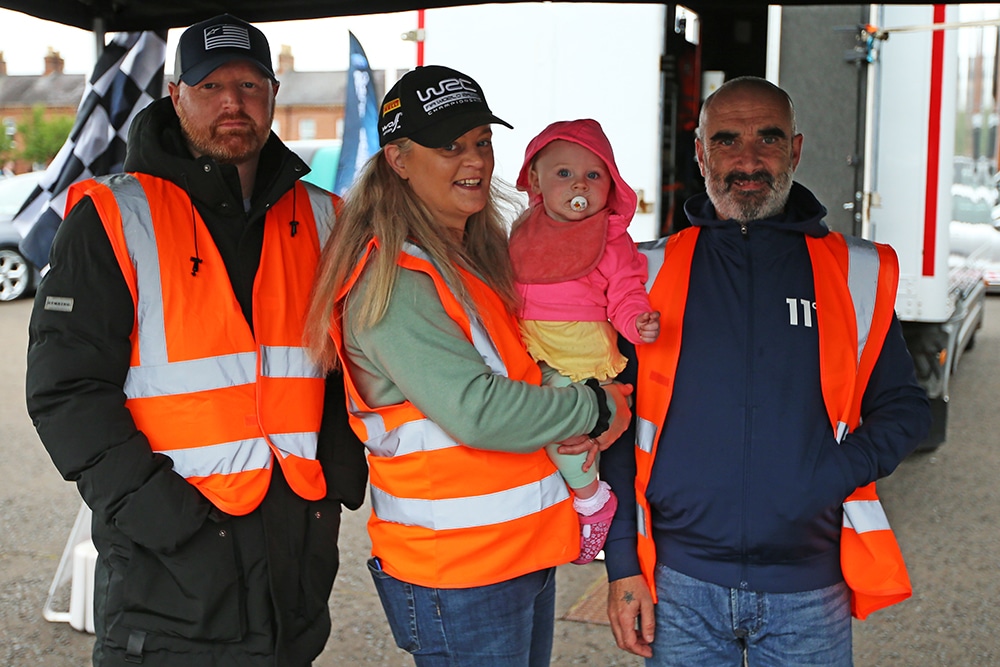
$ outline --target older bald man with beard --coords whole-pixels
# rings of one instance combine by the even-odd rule
[[[898,273],[892,249],[829,231],[823,220],[826,210],[806,188],[791,179],[803,149],[791,100],[783,90],[762,79],[747,77],[726,82],[704,103],[696,136],[696,154],[708,191],[685,202],[690,228],[643,249],[651,262],[651,306],[661,312],[661,335],[654,344],[627,351],[629,366],[619,380],[636,384],[635,429],[603,454],[601,473],[621,500],[604,550],[610,583],[609,615],[619,647],[644,657],[649,667],[741,667],[746,665],[847,667],[852,664],[851,620],[909,596],[905,567],[886,522],[847,522],[844,514],[863,507],[875,517],[877,502],[871,482],[890,473],[927,433],[931,415],[893,311]]]

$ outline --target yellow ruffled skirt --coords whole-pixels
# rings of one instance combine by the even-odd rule
[[[618,350],[617,344],[618,334],[609,321],[597,322],[522,320],[520,324],[523,339],[528,351],[535,360],[547,364],[576,383],[592,377],[604,382],[615,377],[625,368],[627,360]]]

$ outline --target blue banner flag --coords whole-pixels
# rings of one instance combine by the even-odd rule
[[[334,188],[336,194],[341,195],[352,183],[356,174],[372,154],[378,150],[377,119],[379,98],[375,90],[374,78],[362,46],[353,33],[349,33],[350,45],[350,62],[347,76],[343,138]]]
[[[39,184],[15,217],[13,223],[23,237],[20,247],[23,254],[41,269],[48,263],[49,250],[57,229],[63,218],[69,186],[78,181],[121,171],[125,153],[127,135],[132,119],[143,108],[162,95],[166,42],[166,32],[119,32],[104,49],[89,80],[77,112],[75,123],[64,145],[49,165]]]

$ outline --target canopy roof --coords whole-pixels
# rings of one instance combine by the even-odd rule
[[[487,4],[487,0],[316,0],[0,0],[0,7],[15,10],[41,18],[85,29],[108,32],[165,29],[186,26],[228,11],[250,22],[257,22],[396,12],[459,5]],[[696,11],[725,8],[735,9],[776,4],[765,0],[691,0],[681,3]],[[806,0],[785,0],[784,5],[858,5],[867,3],[832,0],[817,2]],[[890,0],[887,4],[921,4],[903,0]],[[947,0],[943,4],[959,4]]]

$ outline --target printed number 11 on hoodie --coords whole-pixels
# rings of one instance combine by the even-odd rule
[[[801,304],[802,320],[801,324],[806,327],[813,327],[813,319],[812,312],[815,308],[815,304],[807,299],[786,298],[786,302],[789,310],[789,324],[796,327],[800,324],[799,307]]]

